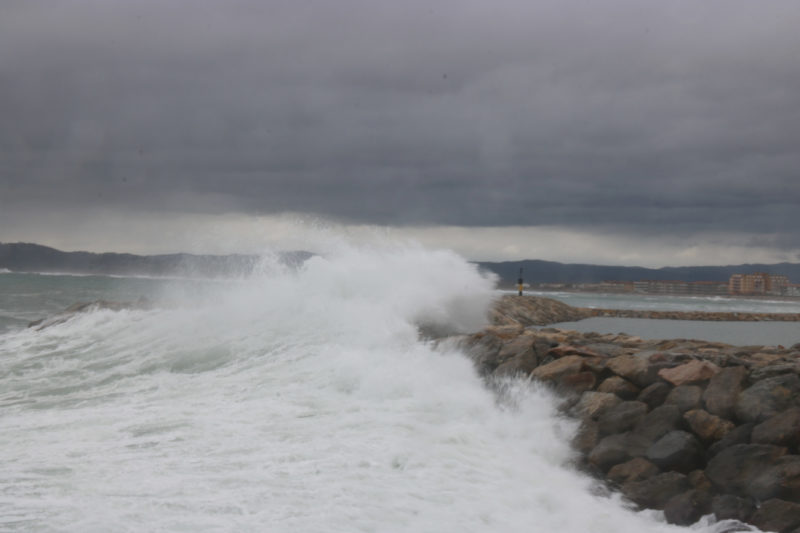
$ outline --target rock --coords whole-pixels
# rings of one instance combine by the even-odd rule
[[[610,409],[598,418],[598,423],[601,434],[606,435],[624,432],[631,429],[644,417],[648,410],[647,405],[641,402],[633,401],[625,401]]]
[[[478,371],[482,375],[488,375],[496,369],[499,363],[497,356],[503,346],[503,341],[495,335],[488,333],[479,333],[468,337],[462,341],[462,345],[466,353],[473,361]]]
[[[741,366],[723,368],[719,373],[712,377],[703,395],[703,402],[708,412],[726,419],[731,419],[734,415],[734,408],[744,382],[747,376],[747,370]]]
[[[712,501],[711,508],[717,520],[737,520],[746,523],[755,511],[755,506],[752,500],[748,498],[744,498],[730,494],[713,496]]]
[[[606,363],[608,368],[616,374],[641,387],[645,387],[654,382],[649,375],[649,365],[648,361],[641,357],[626,354],[611,358]]]
[[[502,325],[506,324],[526,326],[554,324],[559,322],[576,321],[591,316],[591,311],[573,307],[553,299],[529,296],[505,295],[498,300],[490,311],[490,318],[493,324]]]
[[[628,433],[622,433],[609,436],[602,439],[592,450],[589,454],[588,459],[589,463],[595,466],[604,472],[608,471],[613,466],[628,461],[634,458],[643,456],[647,450],[648,442],[641,437]]]
[[[770,378],[789,373],[800,373],[800,361],[795,360],[794,362],[778,363],[753,369],[751,373],[751,380],[755,382],[763,379]]]
[[[796,452],[799,444],[800,446],[800,407],[794,407],[782,412],[755,426],[753,429],[751,440],[755,443],[771,444],[788,447]]]
[[[692,488],[709,492],[713,491],[713,487],[711,483],[708,479],[703,470],[694,470],[688,474],[688,480]]]
[[[682,413],[700,407],[703,391],[699,386],[687,385],[682,385],[672,389],[665,400],[665,404],[677,405]]]
[[[702,361],[695,359],[676,367],[662,369],[657,373],[660,377],[676,386],[693,383],[696,383],[708,380],[720,371],[720,368],[716,365],[707,361]]]
[[[699,409],[695,409],[685,412],[684,418],[691,428],[693,432],[705,442],[712,442],[720,439],[726,436],[735,427],[733,423],[711,414],[704,410]]]
[[[613,483],[621,484],[644,480],[660,473],[659,468],[651,462],[642,457],[637,457],[627,462],[615,465],[607,473],[607,479]]]
[[[539,364],[539,357],[534,347],[535,338],[531,335],[519,335],[518,337],[504,343],[497,354],[496,358],[499,364],[493,373],[497,376],[529,375]]]
[[[691,489],[669,499],[664,506],[664,514],[668,523],[684,526],[690,525],[694,523],[711,510],[711,497],[708,492]]]
[[[651,444],[669,432],[680,428],[680,425],[683,419],[679,408],[675,405],[663,405],[655,409],[643,417],[637,424],[634,429],[634,433],[646,439]]]
[[[754,478],[749,488],[750,495],[760,500],[766,500],[772,498],[777,498],[800,503],[800,455],[787,455],[779,458],[772,466],[766,468]]]
[[[635,503],[642,507],[663,510],[665,505],[672,498],[690,489],[686,475],[676,472],[668,472],[651,477],[643,481],[629,482],[622,485],[621,489],[624,495]]]
[[[666,398],[671,390],[671,386],[663,382],[656,382],[643,389],[636,399],[647,404],[652,409],[653,409],[663,404]]]
[[[646,452],[646,458],[663,470],[673,470],[683,473],[687,473],[703,465],[705,461],[704,451],[700,443],[694,435],[684,431],[676,430],[668,433],[651,445]]]
[[[587,391],[583,393],[575,409],[579,416],[591,418],[596,420],[604,413],[622,402],[620,398],[613,394],[607,393]]]
[[[603,381],[597,389],[600,392],[612,393],[624,400],[632,400],[636,399],[640,392],[640,389],[620,376],[612,376]]]
[[[572,443],[574,448],[583,454],[588,454],[599,442],[600,435],[597,422],[590,419],[586,419],[581,424],[573,439]]]
[[[581,394],[584,392],[592,390],[596,384],[596,378],[594,373],[589,371],[586,371],[562,377],[559,383],[559,391],[566,394]]]
[[[737,426],[733,429],[724,437],[719,441],[710,446],[708,451],[710,456],[715,455],[724,449],[739,444],[750,444],[750,437],[754,424],[749,423]]]
[[[750,487],[755,479],[766,470],[775,464],[778,459],[786,454],[786,448],[769,445],[753,444],[740,444],[732,446],[721,451],[709,461],[705,471],[707,476],[717,491],[724,493],[730,493],[741,496],[751,496]]]
[[[741,420],[747,422],[762,422],[791,406],[800,390],[800,377],[794,373],[777,377],[765,379],[757,382],[740,394],[735,407],[736,416]]]
[[[781,533],[788,533],[792,529],[800,525],[800,504],[776,499],[773,499],[763,502],[750,519],[751,523],[760,529],[766,531],[775,531]]]
[[[585,347],[568,345],[566,344],[561,344],[549,350],[546,355],[556,358],[560,358],[569,355],[578,355],[586,357],[603,357],[602,355]]]
[[[572,356],[566,356],[539,367],[532,372],[533,377],[545,382],[556,381],[565,376],[576,374],[582,370],[583,366],[583,358],[579,356],[574,355]]]

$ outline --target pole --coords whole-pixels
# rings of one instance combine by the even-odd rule
[[[523,295],[523,269],[524,268],[520,267],[518,282],[518,295],[521,296]]]

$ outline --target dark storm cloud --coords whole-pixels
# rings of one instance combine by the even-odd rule
[[[614,2],[343,1],[5,2],[0,7],[0,206],[4,209],[53,209],[102,205],[134,211],[240,212],[311,212],[355,221],[394,224],[511,225],[564,225],[655,232],[734,231],[771,234],[775,242],[792,243],[800,200],[800,31],[800,4],[794,1]]]

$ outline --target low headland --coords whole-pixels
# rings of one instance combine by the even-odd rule
[[[719,520],[734,519],[754,525],[765,531],[800,533],[800,343],[788,348],[781,346],[736,346],[699,340],[647,340],[623,334],[582,333],[540,326],[595,316],[614,316],[700,320],[800,320],[800,315],[788,314],[712,313],[603,310],[575,308],[548,298],[507,295],[499,299],[491,312],[491,325],[477,333],[451,338],[469,354],[481,374],[489,380],[517,375],[547,385],[563,398],[563,413],[580,421],[580,428],[573,443],[577,451],[579,467],[597,476],[640,508],[663,510],[668,523],[687,525],[712,512]]]

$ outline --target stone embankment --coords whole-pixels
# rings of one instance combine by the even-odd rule
[[[492,312],[493,327],[457,339],[486,377],[521,376],[549,385],[564,398],[563,411],[581,421],[574,445],[580,456],[580,466],[602,478],[640,507],[663,510],[669,523],[687,525],[712,512],[719,519],[735,519],[753,524],[766,532],[800,533],[800,343],[790,348],[762,346],[737,347],[719,343],[690,340],[647,341],[636,337],[532,328],[528,325],[579,319],[585,312],[548,299],[508,296],[500,300]]]
[[[715,321],[800,321],[800,313],[768,313],[677,311],[634,310],[573,307],[549,298],[526,296],[522,297],[507,295],[500,299],[497,306],[490,312],[492,323],[499,325],[547,325],[562,322],[577,321],[592,317],[610,317],[679,320]]]

